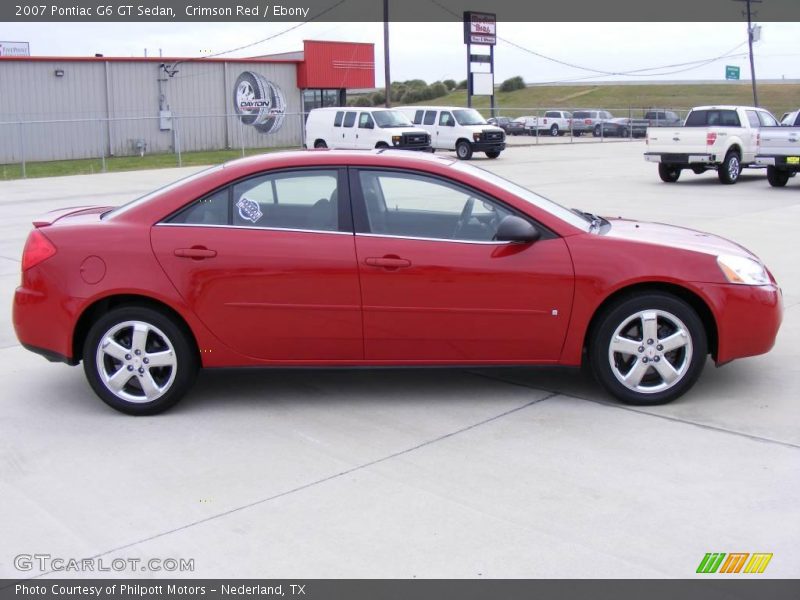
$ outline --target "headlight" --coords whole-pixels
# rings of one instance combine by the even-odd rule
[[[396,145],[400,143],[402,138],[400,135],[395,135],[393,136],[392,137],[392,143]]]
[[[473,133],[473,140],[476,142],[480,140],[481,134],[476,132],[477,133]]]
[[[757,261],[743,256],[722,255],[717,257],[717,262],[725,277],[730,283],[746,285],[766,285],[770,284],[770,279],[765,267]]]

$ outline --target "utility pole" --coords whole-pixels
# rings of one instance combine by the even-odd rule
[[[751,4],[755,4],[762,3],[763,0],[732,0],[736,2],[746,2],[746,13],[748,26],[748,34],[749,56],[753,94],[754,106],[758,106],[758,102],[755,71],[754,66],[753,43],[753,34],[752,17]]]
[[[389,45],[389,0],[383,0],[384,16],[384,60],[385,82],[385,104],[387,108],[391,107],[391,99],[390,95],[391,89],[390,64]]]

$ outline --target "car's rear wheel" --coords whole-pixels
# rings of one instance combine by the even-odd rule
[[[327,148],[327,143],[323,140],[317,140],[314,144],[314,148],[318,149],[322,149]]]
[[[669,183],[673,183],[677,182],[680,176],[681,170],[680,168],[670,164],[663,163],[659,163],[658,168],[659,175],[662,181]]]
[[[590,356],[592,369],[596,377],[607,390],[625,403],[637,405],[654,405],[670,402],[688,391],[698,378],[703,368],[707,352],[706,330],[694,309],[682,300],[667,293],[652,292],[623,299],[608,307],[600,317],[591,337]]]
[[[726,184],[734,184],[738,181],[741,171],[741,167],[739,154],[735,151],[732,150],[727,153],[723,162],[718,169],[718,176],[721,183]]]
[[[133,415],[149,415],[162,412],[177,403],[193,384],[199,365],[197,354],[187,332],[171,318],[151,308],[129,306],[115,309],[101,316],[90,328],[84,345],[83,358],[85,374],[95,393],[108,405],[122,412]]]
[[[556,137],[559,135],[559,128],[557,124],[553,124],[550,129],[550,132],[551,136]]]
[[[788,182],[791,175],[787,172],[779,170],[773,166],[767,166],[767,177],[769,184],[773,187],[784,187]]]
[[[600,125],[596,125],[593,131],[594,138],[595,137],[601,137],[603,134],[603,130]]]
[[[464,160],[468,160],[472,157],[473,151],[471,144],[464,140],[462,140],[457,143],[456,148],[456,153],[459,159]]]

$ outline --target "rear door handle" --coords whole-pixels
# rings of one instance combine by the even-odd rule
[[[379,267],[391,270],[395,270],[399,268],[406,268],[411,266],[411,261],[395,256],[386,256],[384,257],[369,257],[364,260],[365,264],[369,266]]]
[[[193,247],[191,248],[179,248],[174,250],[174,254],[176,257],[189,258],[196,260],[200,260],[208,258],[212,258],[217,256],[217,251],[202,247]]]

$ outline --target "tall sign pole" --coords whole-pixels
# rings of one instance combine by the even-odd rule
[[[385,104],[387,108],[391,107],[391,98],[390,94],[391,90],[390,64],[389,51],[389,0],[383,0],[384,16],[384,60],[385,82]]]
[[[492,115],[494,115],[495,102],[494,83],[494,46],[496,42],[496,15],[491,13],[483,13],[467,11],[464,14],[464,41],[467,51],[467,106],[472,107],[472,95],[489,95]],[[472,67],[473,63],[489,63],[489,73],[481,72],[473,72]],[[472,54],[472,49],[474,45],[481,46],[489,46],[490,54]]]
[[[753,94],[754,106],[758,106],[758,102],[755,70],[754,65],[753,43],[754,39],[752,21],[751,3],[762,3],[762,0],[733,0],[733,1],[746,3],[747,28],[748,34],[749,58],[751,73],[751,77]]]

